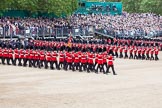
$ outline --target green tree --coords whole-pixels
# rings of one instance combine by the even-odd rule
[[[143,12],[151,12],[159,14],[162,14],[162,10],[161,12],[162,8],[162,1],[160,0],[142,0],[140,7],[140,11]]]

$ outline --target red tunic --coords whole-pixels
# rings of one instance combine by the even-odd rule
[[[45,55],[44,51],[40,51],[40,60],[45,60]]]
[[[79,63],[79,54],[75,53],[74,56],[74,63]]]
[[[133,52],[133,48],[130,48],[129,52],[132,53]]]
[[[90,54],[88,56],[88,62],[89,64],[93,64],[93,56],[94,55]]]
[[[100,53],[98,56],[98,60],[97,63],[99,64],[103,64],[103,57]]]
[[[109,56],[108,59],[108,65],[111,65],[109,66],[113,65],[113,56]]]
[[[156,55],[158,55],[159,51],[159,49],[156,49],[155,52]]]
[[[3,52],[3,57],[8,58],[8,49],[4,49]]]
[[[46,54],[46,59],[47,61],[51,61],[51,54],[52,53],[48,52]]]
[[[143,49],[142,52],[142,54],[145,54],[145,49]]]
[[[67,63],[72,63],[73,62],[72,55],[68,55],[67,59]]]
[[[63,53],[60,53],[59,62],[64,62],[65,58]]]
[[[119,52],[123,52],[123,48],[121,46]]]
[[[51,61],[57,61],[57,55],[59,55],[55,52],[51,54],[53,55],[52,56]]]
[[[154,54],[154,50],[153,48],[150,52],[151,55]]]
[[[22,49],[21,48],[19,58],[23,59],[24,57],[24,50]]]
[[[17,49],[14,50],[14,55],[17,60],[19,57],[19,50]]]
[[[34,58],[35,60],[39,60],[40,59],[40,55],[38,51],[36,51],[35,54]]]
[[[81,57],[81,63],[87,63],[86,55],[84,53]]]
[[[9,55],[8,53],[9,57],[9,58],[13,58],[13,54],[12,51],[13,53],[12,49],[9,49],[9,53],[8,51]]]

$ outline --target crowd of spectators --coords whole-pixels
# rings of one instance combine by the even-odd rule
[[[67,36],[71,31],[74,34],[72,31],[72,28],[75,29],[75,32],[79,32],[81,34],[86,35],[86,32],[94,31],[94,30],[102,33],[116,37],[123,37],[152,36],[162,36],[162,16],[153,14],[151,13],[143,13],[139,14],[135,13],[130,14],[128,13],[124,13],[121,15],[114,15],[116,16],[108,15],[103,15],[99,14],[95,15],[96,14],[80,15],[73,15],[66,19],[60,18],[54,18],[50,19],[46,18],[23,18],[25,19],[19,18],[11,18],[5,17],[0,18],[0,35],[7,36],[21,34],[21,35],[28,34],[33,36],[50,35],[54,36],[59,33],[66,33]],[[64,28],[66,29],[61,29]]]
[[[87,15],[75,15],[71,16],[71,21],[73,26],[77,27],[86,28],[89,26],[92,26],[97,30],[106,34],[116,36],[154,36],[162,36],[162,16],[157,15],[150,13],[144,13],[138,14],[140,13],[133,13],[131,14],[127,13],[123,13],[125,14],[112,16],[108,15],[93,15],[95,14]]]
[[[56,32],[55,31],[56,27],[57,29],[62,28],[69,28],[70,26],[70,25],[67,19],[59,18],[54,18],[50,19],[46,18],[15,18],[3,17],[5,18],[0,18],[0,32],[1,36],[2,34],[6,36],[19,34],[24,35],[26,33],[31,33],[33,37],[34,36],[38,34],[39,35],[47,34],[51,34],[55,35]]]

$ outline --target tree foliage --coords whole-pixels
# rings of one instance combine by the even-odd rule
[[[128,12],[132,12],[131,13],[133,12],[137,13],[146,12],[153,12],[151,13],[161,14],[162,16],[162,10],[161,12],[162,8],[162,0],[106,0],[106,1],[121,2],[123,3],[123,10]]]
[[[27,10],[31,12],[42,12],[53,13],[59,16],[63,14],[69,15],[70,14],[75,10],[76,10],[78,2],[78,0],[0,0],[0,9],[1,11],[6,10]]]
[[[31,12],[42,12],[53,13],[59,16],[63,15],[64,14],[68,15],[72,14],[73,11],[77,9],[78,5],[78,0],[0,0],[0,9],[1,11],[10,10],[27,10]],[[155,13],[160,14],[162,15],[162,0],[107,0],[104,1],[112,2],[122,2],[123,4],[123,10],[129,12],[137,12],[135,13],[144,12],[151,12]],[[90,1],[103,1],[105,0],[89,0]]]

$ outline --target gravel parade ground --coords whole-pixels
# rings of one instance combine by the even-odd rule
[[[159,56],[160,60],[158,61],[137,60],[121,59],[116,59],[114,62],[117,75],[116,76],[111,73],[107,75],[100,73],[99,74],[75,71],[75,72],[70,71],[58,70],[43,69],[25,67],[13,66],[9,66],[0,64],[0,108],[162,108],[162,51]]]

